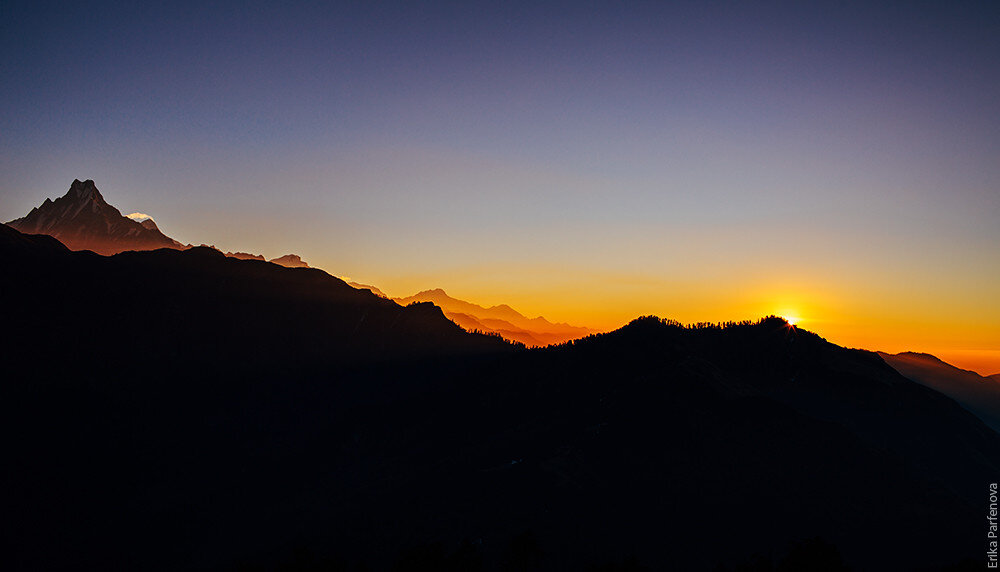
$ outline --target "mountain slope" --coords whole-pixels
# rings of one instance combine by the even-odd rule
[[[964,407],[976,415],[996,431],[1000,432],[1000,381],[982,376],[974,372],[958,368],[947,363],[932,355],[912,352],[893,354],[877,352],[887,363],[906,377],[951,397]]]
[[[24,217],[8,222],[8,226],[28,234],[46,234],[54,237],[73,250],[90,250],[102,254],[112,254],[129,250],[151,250],[159,248],[181,248],[181,244],[163,234],[150,219],[140,223],[122,215],[120,211],[106,202],[92,180],[82,181],[74,180],[68,192],[54,201],[47,199]]]

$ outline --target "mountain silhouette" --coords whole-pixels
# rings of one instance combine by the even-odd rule
[[[310,266],[297,255],[293,254],[287,254],[269,261],[269,262],[290,268],[310,268]],[[224,256],[244,260],[249,260],[266,261],[264,255],[241,252],[225,252]],[[206,245],[201,245],[215,250],[222,251],[215,247]]]
[[[309,265],[297,255],[293,254],[287,254],[280,257],[270,260],[270,262],[286,267],[293,268],[309,268]]]
[[[181,248],[181,244],[163,234],[150,219],[140,223],[122,215],[120,211],[106,202],[92,180],[74,180],[68,192],[54,201],[47,199],[38,207],[34,208],[24,217],[8,222],[8,226],[27,234],[45,234],[55,237],[72,250],[89,250],[102,254],[112,254],[129,250],[151,250],[161,248]]]
[[[961,369],[949,364],[930,354],[910,352],[895,354],[877,352],[886,362],[906,377],[952,398],[995,430],[1000,432],[1000,380],[982,376],[974,372]]]
[[[528,347],[536,347],[545,346],[551,343],[559,343],[566,340],[563,336],[555,335],[548,335],[550,340],[559,340],[547,342],[542,339],[546,334],[533,333],[516,327],[508,322],[501,320],[478,319],[473,316],[467,314],[451,312],[445,312],[445,316],[453,321],[467,331],[489,332],[498,334],[505,339],[523,344]]]
[[[244,260],[254,260],[265,261],[265,258],[261,255],[242,252],[226,252],[225,256],[239,259]]]
[[[0,390],[5,465],[3,534],[10,544],[4,559],[10,569],[465,569],[709,569],[736,566],[757,554],[772,554],[786,564],[815,558],[860,569],[883,570],[949,567],[967,558],[982,558],[987,485],[1000,473],[1000,436],[950,398],[900,375],[875,353],[841,348],[780,319],[690,327],[652,317],[641,318],[616,331],[537,350],[518,350],[498,337],[468,334],[427,301],[404,307],[314,269],[290,269],[266,262],[228,258],[211,248],[126,252],[109,257],[70,250],[49,236],[23,234],[4,226],[0,228],[0,296],[9,302],[0,336],[5,375]]]
[[[7,223],[10,227],[28,234],[45,234],[56,238],[72,250],[90,250],[99,254],[110,255],[128,251],[140,251],[170,248],[183,250],[193,248],[191,244],[185,245],[163,234],[152,218],[142,218],[141,222],[122,215],[118,209],[106,202],[92,180],[82,181],[74,180],[67,194],[53,201],[47,199],[26,216]],[[486,308],[449,297],[442,289],[425,291],[397,301],[404,306],[414,302],[430,302],[444,309],[448,317],[466,329],[496,334],[508,340],[534,347],[561,343],[593,333],[590,329],[561,324],[553,324],[541,317],[529,319],[505,305]],[[310,268],[297,254],[287,254],[269,261],[282,266],[292,268]],[[266,260],[262,255],[243,252],[226,252],[225,256],[243,260]],[[353,287],[370,290],[382,297],[388,297],[375,287],[353,283]],[[214,246],[202,246],[218,250]]]
[[[318,269],[290,269],[268,262],[228,258],[212,247],[195,247],[185,250],[166,249],[144,252],[125,252],[109,257],[70,251],[57,241],[37,235],[25,235],[5,225],[0,233],[0,261],[17,280],[7,281],[3,294],[11,299],[44,299],[38,306],[13,309],[9,323],[20,325],[11,343],[28,356],[43,360],[48,347],[67,338],[79,338],[72,329],[86,322],[88,335],[69,346],[67,352],[87,361],[113,347],[126,361],[171,360],[180,356],[213,362],[213,354],[243,356],[244,362],[263,362],[287,352],[309,361],[349,357],[381,357],[505,346],[498,338],[468,335],[430,304],[414,304],[405,308],[391,301],[357,289]],[[134,330],[141,319],[143,335],[133,337],[120,334]]]
[[[90,250],[99,254],[111,255],[127,251],[143,251],[163,248],[184,249],[193,248],[191,244],[183,244],[163,234],[152,218],[133,219],[122,215],[120,211],[106,201],[92,180],[74,180],[67,194],[55,200],[46,199],[39,207],[35,207],[24,217],[8,222],[8,226],[26,234],[45,234],[57,239],[72,250]],[[287,254],[270,261],[286,267],[309,267],[297,254]],[[225,252],[226,256],[247,260],[266,260],[262,255],[242,252]]]
[[[506,304],[486,307],[451,297],[443,289],[433,289],[420,292],[412,296],[393,299],[402,304],[417,302],[430,302],[442,308],[445,314],[467,329],[477,329],[481,331],[497,333],[506,339],[523,343],[530,347],[561,343],[595,333],[593,329],[561,323],[552,323],[542,317],[527,318]]]
[[[353,287],[359,289],[370,290],[375,294],[379,296],[385,298],[389,298],[386,294],[378,288],[374,286],[359,283],[352,281],[346,282]]]

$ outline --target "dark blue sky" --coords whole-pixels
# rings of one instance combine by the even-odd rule
[[[859,144],[881,145],[875,126],[899,136],[910,130],[962,129],[970,142],[996,153],[997,113],[988,113],[997,101],[998,19],[988,4],[907,3],[878,7],[794,2],[757,7],[727,3],[652,3],[623,7],[615,3],[568,3],[562,6],[456,2],[401,6],[325,3],[288,7],[278,3],[166,3],[162,4],[6,2],[3,15],[3,127],[5,143],[51,147],[54,138],[76,138],[80,144],[114,145],[107,138],[155,149],[220,145],[249,152],[285,152],[322,145],[353,145],[373,139],[482,148],[491,153],[551,157],[558,162],[601,159],[566,148],[565,139],[590,134],[618,135],[631,139],[657,136],[662,129],[692,127],[740,133],[813,130],[841,137],[864,136]],[[631,148],[610,144],[629,160]]]
[[[825,311],[832,332],[871,317],[900,331],[932,329],[959,312],[978,336],[953,344],[1000,351],[1000,308],[987,302],[1000,282],[1000,13],[995,2],[573,3],[258,3],[254,2],[64,3],[6,1],[0,8],[0,217],[7,221],[67,189],[73,178],[93,178],[114,205],[151,214],[165,231],[179,240],[276,255],[291,250],[335,273],[371,282],[398,296],[421,287],[443,286],[484,302],[518,302],[528,311],[609,326],[641,312],[695,320],[754,317],[782,287]],[[917,340],[926,346],[950,344],[952,338]],[[761,268],[781,268],[777,279]]]

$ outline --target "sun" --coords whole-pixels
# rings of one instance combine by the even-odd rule
[[[787,307],[775,313],[786,321],[790,325],[795,326],[801,322],[802,320],[798,310]]]

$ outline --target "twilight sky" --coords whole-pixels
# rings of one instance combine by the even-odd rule
[[[615,328],[637,315],[654,314],[687,322],[755,318],[771,313],[798,315],[801,325],[843,345],[890,351],[922,350],[985,374],[1000,372],[1000,14],[995,2],[792,2],[782,3],[664,2],[342,3],[174,2],[148,7],[135,2],[62,3],[4,1],[0,10],[0,220],[20,217],[48,197],[62,196],[73,179],[94,179],[108,201],[125,212],[148,212],[173,239],[276,256],[291,251],[334,274],[371,284],[397,296],[435,287],[482,305],[507,303],[527,314],[602,328]]]

